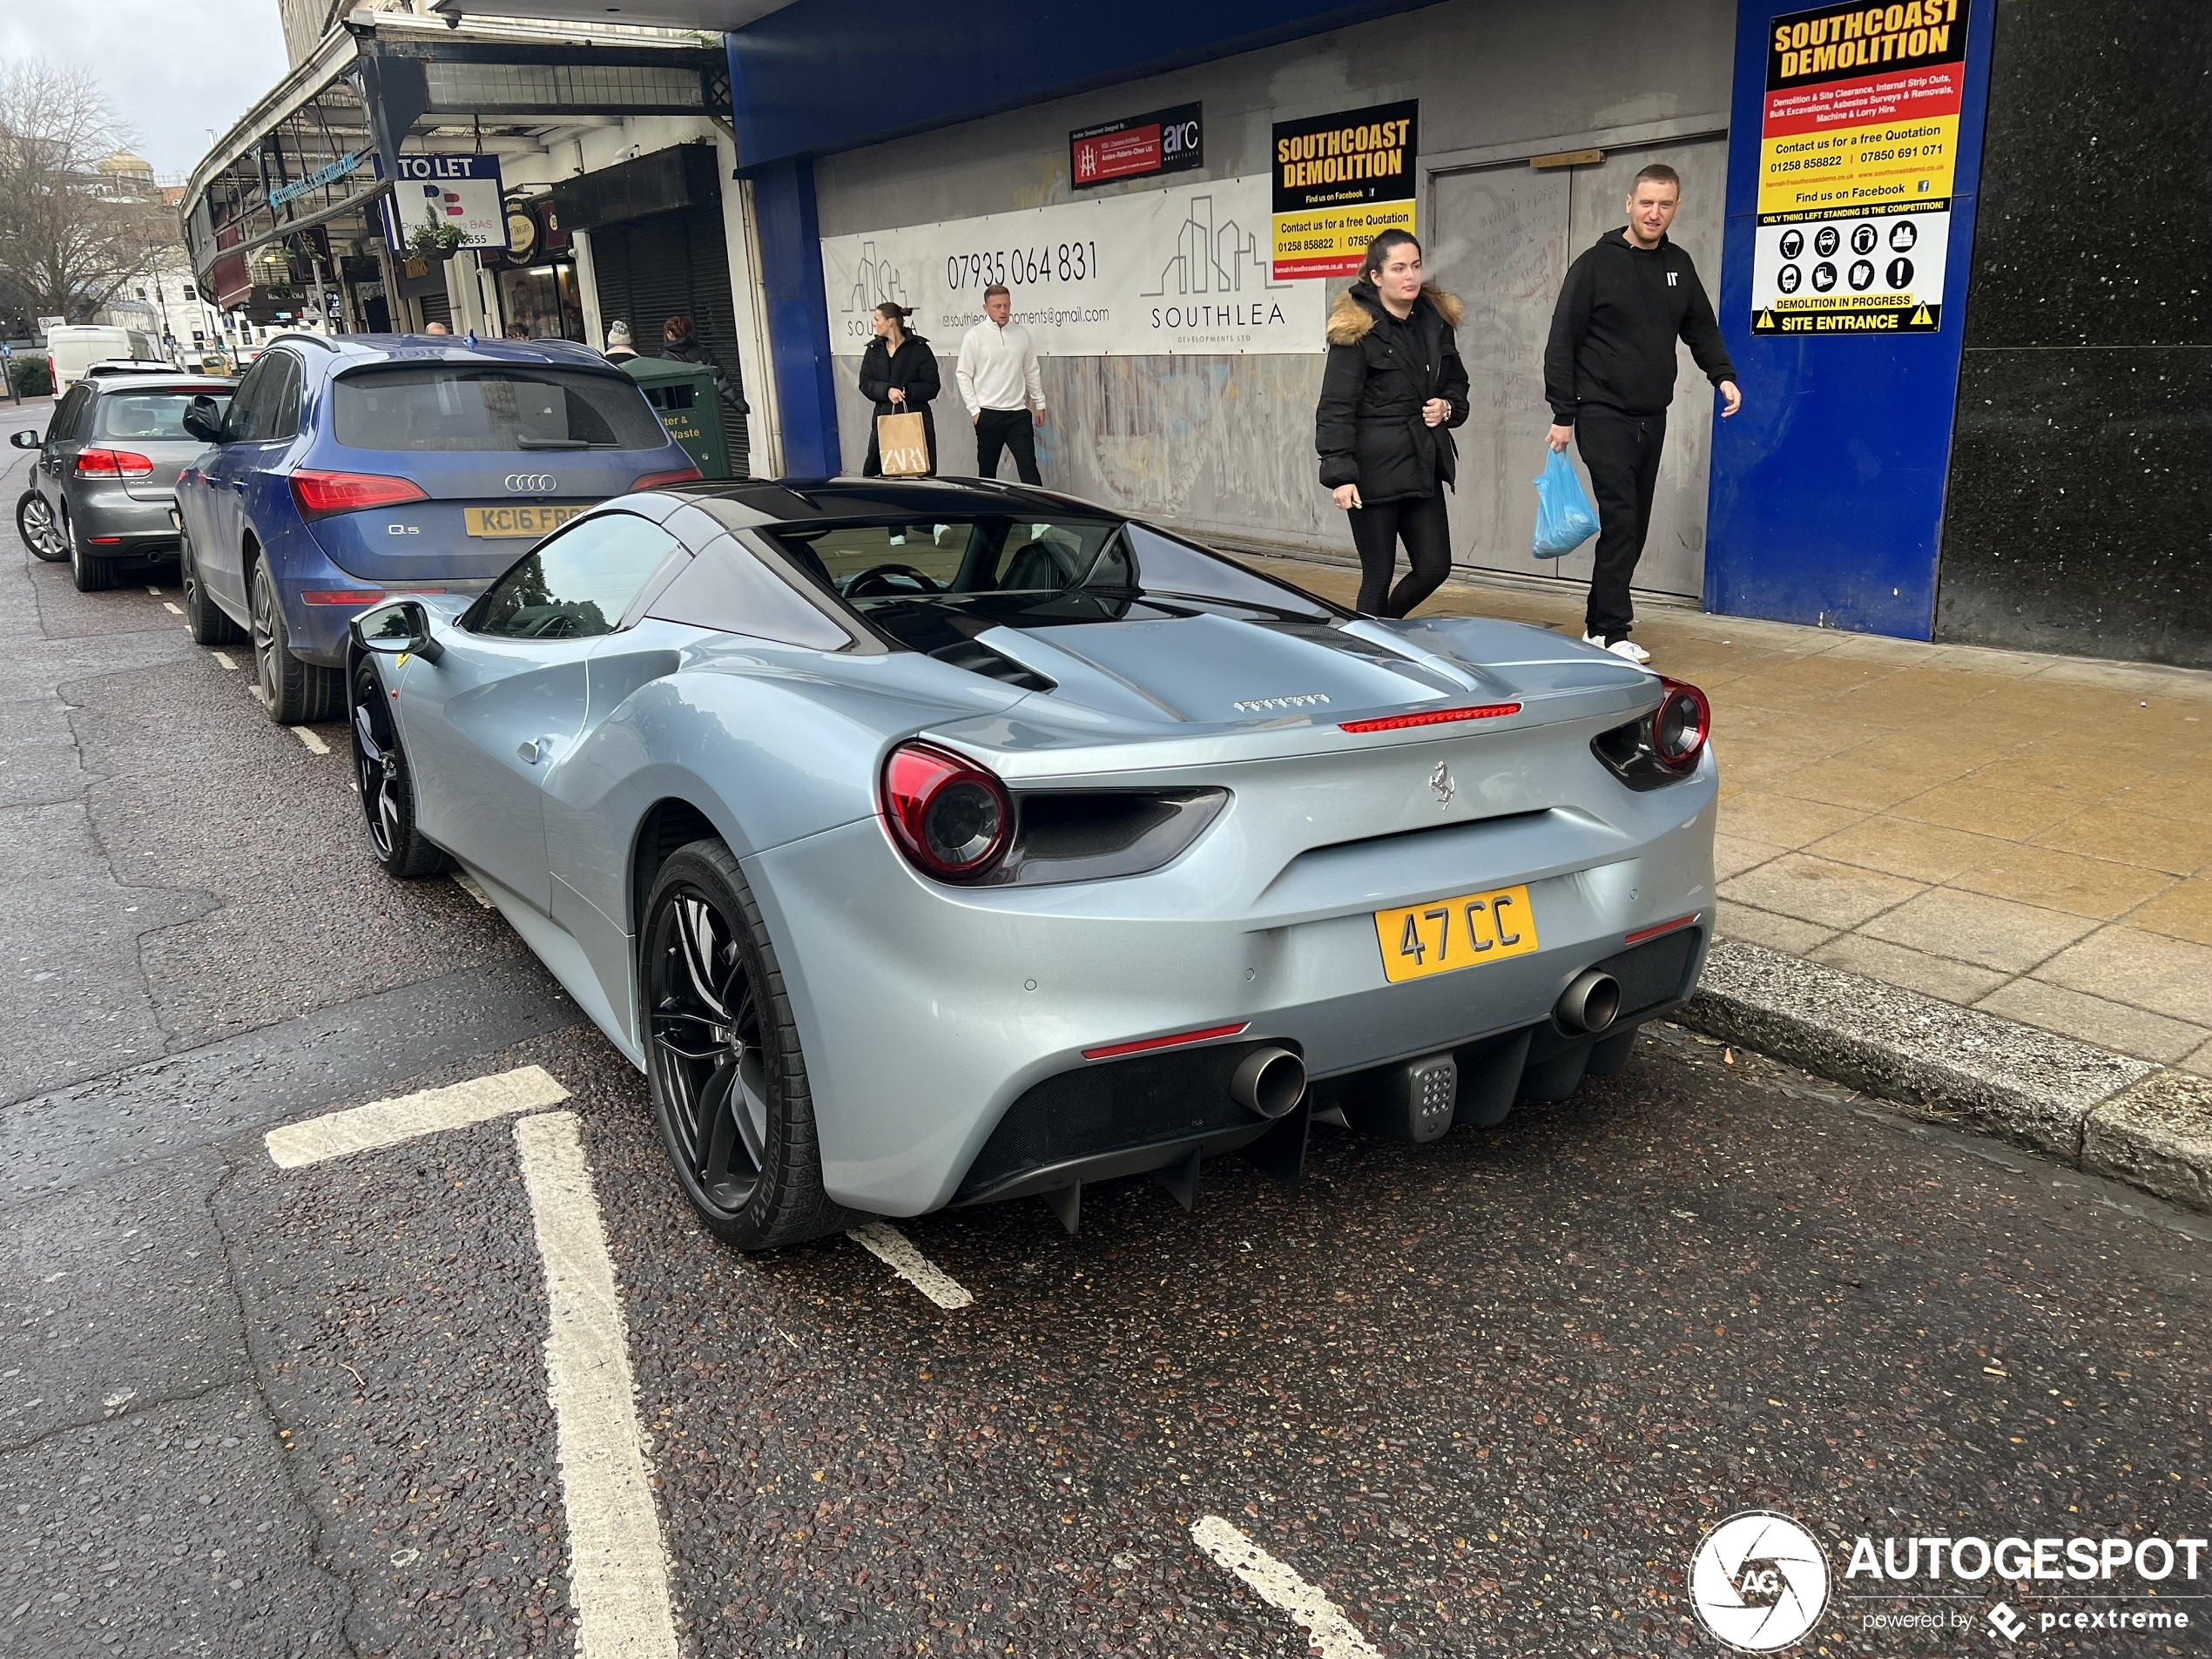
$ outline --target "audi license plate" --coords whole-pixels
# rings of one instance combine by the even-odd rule
[[[465,534],[473,537],[519,537],[543,536],[587,510],[586,504],[531,503],[464,509]]]
[[[1393,983],[1454,971],[1537,951],[1540,948],[1527,886],[1521,885],[1373,913],[1386,977]]]

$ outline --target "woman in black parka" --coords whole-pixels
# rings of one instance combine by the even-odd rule
[[[941,391],[939,366],[927,338],[907,332],[904,325],[912,310],[887,301],[877,307],[873,320],[876,335],[866,350],[857,380],[860,394],[873,403],[875,416],[918,412],[922,417],[929,461],[928,475],[935,475],[939,461],[930,402]],[[872,421],[863,476],[882,475],[877,430]]]
[[[1456,479],[1456,449],[1449,430],[1467,420],[1468,379],[1454,343],[1462,309],[1455,297],[1424,283],[1420,245],[1406,232],[1392,229],[1373,239],[1359,280],[1336,301],[1327,322],[1328,354],[1316,418],[1320,482],[1346,513],[1363,570],[1358,607],[1362,614],[1402,618],[1434,590],[1450,570],[1449,532],[1443,489]],[[1412,568],[1393,590],[1390,584],[1401,539]]]

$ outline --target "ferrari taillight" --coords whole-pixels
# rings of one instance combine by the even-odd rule
[[[427,492],[410,480],[390,475],[300,469],[289,475],[290,489],[302,517],[312,520],[338,514],[427,500]]]
[[[988,874],[1006,852],[1013,829],[1013,811],[1003,785],[995,775],[956,753],[921,742],[907,742],[891,752],[880,776],[880,801],[886,825],[903,855],[921,873],[943,881],[970,882]]]
[[[112,477],[139,478],[150,476],[152,471],[152,462],[141,453],[104,448],[87,448],[79,451],[75,459],[73,471],[78,477]]]
[[[1662,699],[1651,718],[1651,748],[1662,765],[1680,772],[1693,767],[1710,733],[1710,708],[1706,696],[1694,685],[1662,678]]]

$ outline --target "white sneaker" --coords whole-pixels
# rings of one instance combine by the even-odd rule
[[[1605,650],[1640,666],[1648,664],[1651,659],[1650,654],[1631,640],[1625,637],[1608,645],[1600,636],[1587,634],[1582,637],[1582,643]]]

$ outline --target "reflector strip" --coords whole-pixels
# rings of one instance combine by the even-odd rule
[[[1242,1035],[1250,1028],[1248,1022],[1177,1034],[1139,1040],[1084,1049],[1082,1055],[1087,1060],[1099,1060]]]
[[[311,605],[368,606],[377,604],[386,597],[382,590],[307,590],[300,595],[303,603]]]
[[[1698,915],[1695,914],[1680,917],[1628,934],[1623,938],[1624,944],[1631,945],[1694,925],[1699,919]]]
[[[1342,723],[1339,729],[1351,734],[1406,729],[1511,715],[1520,711],[1523,705],[1515,703],[1446,709]]]

